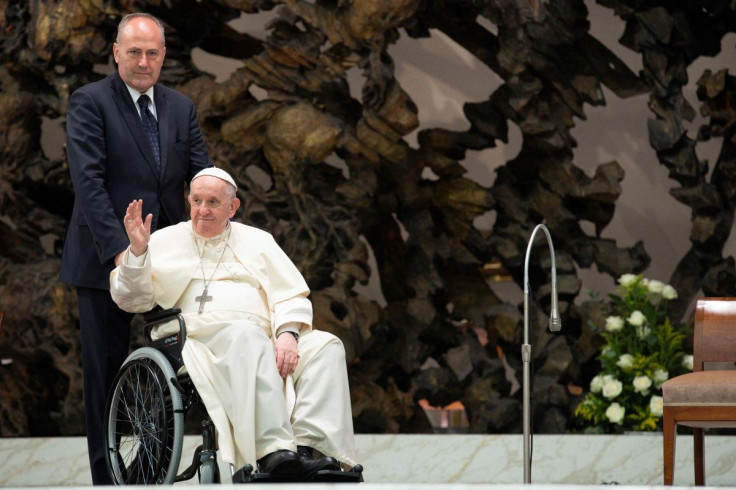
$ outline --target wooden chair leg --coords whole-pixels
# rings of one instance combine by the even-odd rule
[[[663,414],[663,454],[664,476],[664,485],[673,485],[674,473],[674,465],[676,446],[676,425],[674,416],[668,407],[664,407]]]
[[[693,428],[694,465],[695,477],[695,485],[700,486],[705,485],[704,451],[704,430],[701,428]]]

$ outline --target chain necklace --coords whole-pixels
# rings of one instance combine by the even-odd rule
[[[230,224],[228,222],[228,235],[225,241],[221,255],[208,281],[205,275],[202,258],[206,244],[200,251],[196,235],[194,233],[193,238],[198,252],[204,285],[203,294],[195,298],[195,301],[199,302],[198,314],[202,313],[204,309],[205,303],[213,301],[213,297],[208,295],[208,287],[212,280],[224,256],[225,251],[228,247],[228,243],[231,232]]]

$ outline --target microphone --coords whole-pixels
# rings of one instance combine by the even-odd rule
[[[524,272],[524,342],[521,347],[523,374],[522,378],[523,406],[523,462],[524,484],[531,483],[531,369],[532,351],[529,337],[530,321],[529,306],[531,294],[528,271],[530,254],[536,233],[541,229],[546,236],[551,256],[551,310],[549,320],[549,329],[554,332],[561,331],[561,322],[558,307],[557,287],[555,257],[551,236],[545,225],[539,223],[533,231],[527,247]]]
[[[554,264],[554,259],[553,257],[552,274],[553,279],[552,282],[551,305],[551,310],[549,320],[549,329],[553,332],[557,332],[561,330],[561,321],[558,309],[557,284],[556,283],[556,272]]]
[[[549,320],[549,329],[553,332],[557,332],[561,330],[561,320],[558,307],[557,282],[555,256],[551,235],[545,225],[539,223],[535,228],[528,243],[525,260],[524,281],[525,305],[525,316],[528,315],[528,307],[529,297],[531,294],[528,269],[530,256],[533,243],[536,235],[539,230],[543,231],[548,243],[551,259],[551,308]],[[525,329],[528,330],[528,324],[525,324]],[[524,343],[528,343],[527,337]]]

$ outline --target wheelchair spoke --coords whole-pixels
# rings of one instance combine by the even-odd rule
[[[152,370],[153,366],[136,365],[132,367],[119,388],[119,397],[118,416],[125,423],[115,432],[120,441],[118,449],[126,475],[126,480],[134,482],[153,482],[157,475],[163,447],[165,442],[159,433],[166,428],[163,406],[163,391]]]
[[[173,483],[180,458],[183,418],[180,412],[181,401],[176,392],[176,398],[172,398],[170,381],[171,368],[159,358],[133,355],[118,375],[114,389],[108,402],[107,417],[109,426],[105,434],[108,451],[108,466],[117,484],[150,484]]]

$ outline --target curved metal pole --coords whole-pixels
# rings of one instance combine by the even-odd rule
[[[525,484],[531,483],[531,403],[530,384],[531,378],[530,367],[532,352],[529,336],[529,298],[531,293],[529,282],[529,257],[536,234],[541,229],[544,233],[548,242],[551,258],[551,274],[552,288],[551,309],[549,321],[549,327],[551,331],[560,331],[561,325],[558,308],[555,256],[551,236],[545,225],[540,224],[535,227],[528,244],[526,253],[524,273],[524,337],[521,349],[523,368],[523,450],[524,480]]]

